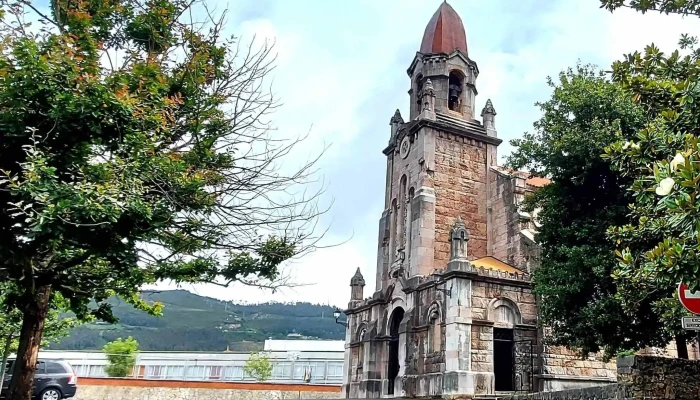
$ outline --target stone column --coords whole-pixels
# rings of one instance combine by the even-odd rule
[[[414,249],[413,257],[409,260],[410,264],[409,275],[411,276],[422,275],[426,276],[433,272],[434,266],[435,217],[435,203],[436,201],[435,192],[433,188],[423,186],[416,191],[414,202],[418,216],[416,222],[416,236],[412,241],[412,245]]]
[[[443,395],[475,395],[475,377],[471,370],[471,344],[472,322],[471,314],[472,298],[472,280],[455,277],[445,281],[443,288],[450,290],[445,296],[445,373],[443,379]],[[469,271],[471,267],[466,257],[469,234],[461,218],[457,218],[450,233],[451,245],[451,259],[447,266],[447,271]]]
[[[384,210],[382,217],[379,221],[379,233],[377,241],[377,270],[375,278],[376,282],[374,287],[377,292],[384,289],[384,283],[386,279],[389,268],[389,237],[388,239],[389,231],[387,225],[387,221],[389,217],[389,210]]]
[[[356,315],[351,315],[348,321],[350,328],[346,328],[345,337],[344,369],[344,374],[342,390],[342,397],[347,398],[351,397],[353,394],[351,390],[351,384],[352,378],[354,371],[352,356],[350,345],[352,339],[351,334],[351,328],[355,326]]]
[[[475,394],[474,376],[471,372],[471,307],[471,280],[459,278],[453,278],[445,282],[444,288],[451,288],[451,296],[446,296],[445,317],[445,372],[443,378],[443,395],[454,395]]]
[[[406,373],[406,368],[407,346],[409,331],[408,333],[412,313],[414,312],[414,308],[408,308],[405,312],[404,317],[399,328],[399,340],[398,349],[399,371],[394,383],[394,396],[400,398],[406,396],[406,392],[403,378]],[[411,304],[414,291],[408,297],[406,303]]]

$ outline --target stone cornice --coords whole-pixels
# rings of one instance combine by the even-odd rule
[[[479,326],[493,326],[494,324],[494,322],[489,320],[473,319],[472,320],[472,325]]]
[[[460,50],[456,50],[451,53],[445,53],[425,54],[417,52],[407,71],[408,76],[412,77],[415,69],[419,61],[446,61],[451,58],[456,57],[461,58],[466,64],[472,66],[474,69],[476,77],[479,75],[479,71],[478,66],[476,62],[472,60]]]
[[[421,129],[426,127],[463,137],[489,144],[497,146],[501,144],[504,140],[486,135],[486,130],[481,126],[465,122],[464,126],[459,126],[451,123],[440,121],[434,121],[423,119],[419,119],[406,124],[402,129],[407,131],[409,135],[417,133]],[[388,156],[396,148],[396,143],[393,141],[381,152]]]
[[[604,382],[617,382],[616,378],[607,377],[589,376],[570,375],[550,374],[536,374],[533,376],[540,379],[561,380],[589,381]]]
[[[535,331],[539,328],[535,325],[529,324],[516,324],[515,327],[516,329],[521,330],[531,330]]]
[[[449,279],[456,278],[468,279],[474,281],[484,282],[526,288],[532,288],[532,284],[529,279],[523,279],[512,277],[507,277],[511,274],[503,273],[503,276],[496,271],[492,272],[494,273],[484,274],[477,272],[482,270],[487,271],[491,271],[489,270],[473,268],[472,271],[453,270],[444,272],[441,278],[445,281]]]
[[[465,122],[464,126],[461,126],[447,122],[439,121],[441,120],[434,121],[422,119],[424,120],[418,120],[413,126],[409,127],[409,134],[415,133],[422,128],[427,127],[438,130],[479,141],[497,146],[502,143],[502,139],[490,136],[487,135],[485,130],[482,126]]]

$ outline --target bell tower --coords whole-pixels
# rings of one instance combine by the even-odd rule
[[[412,83],[410,93],[413,106],[411,110],[411,120],[415,119],[422,111],[421,102],[428,79],[432,83],[435,93],[435,111],[463,120],[468,121],[475,119],[475,97],[477,93],[475,83],[479,73],[477,64],[468,57],[466,34],[461,18],[447,2],[443,2],[431,19],[426,27],[419,52],[408,70]]]
[[[469,57],[465,30],[461,18],[447,2],[443,2],[429,20],[424,32],[420,47],[407,71],[410,81],[410,115],[406,121],[397,110],[390,120],[391,132],[388,145],[383,152],[387,157],[385,209],[380,220],[376,283],[378,291],[416,276],[428,276],[436,270],[445,269],[450,259],[450,232],[459,217],[469,234],[469,246],[465,256],[468,260],[487,256],[489,184],[493,179],[491,168],[496,162],[496,150],[501,141],[497,137],[495,127],[495,112],[490,100],[482,113],[483,122],[476,119],[476,81],[479,74],[478,64]]]

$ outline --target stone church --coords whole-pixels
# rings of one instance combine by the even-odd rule
[[[420,48],[407,71],[410,78],[410,115],[406,119],[397,111],[390,120],[391,132],[388,144],[383,151],[387,159],[385,206],[379,224],[376,282],[376,291],[365,299],[365,279],[358,270],[351,280],[351,300],[345,313],[347,317],[344,394],[350,398],[425,397],[466,398],[512,392],[546,391],[608,383],[615,380],[615,365],[594,357],[583,360],[567,349],[548,346],[543,339],[546,333],[537,326],[538,310],[529,275],[538,262],[538,248],[533,239],[537,226],[534,217],[517,208],[527,193],[546,184],[547,180],[497,166],[497,149],[502,140],[498,138],[494,104],[477,100],[477,79],[480,73],[477,63],[469,57],[464,25],[454,9],[447,2],[441,4],[426,26]],[[477,115],[477,104],[484,105]]]

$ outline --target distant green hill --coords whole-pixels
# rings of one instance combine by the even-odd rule
[[[138,340],[142,350],[151,351],[224,351],[228,347],[231,351],[260,349],[265,339],[285,339],[290,334],[322,339],[344,339],[344,327],[335,323],[332,307],[307,303],[286,304],[282,303],[269,303],[253,305],[235,304],[197,295],[184,290],[144,292],[142,297],[151,302],[159,301],[164,304],[163,317],[153,317],[135,309],[117,298],[110,300],[115,314],[119,319],[119,323],[113,325],[101,323],[88,324],[78,327],[59,343],[50,345],[50,349],[85,350],[101,350],[104,344],[117,338],[131,336]]]

